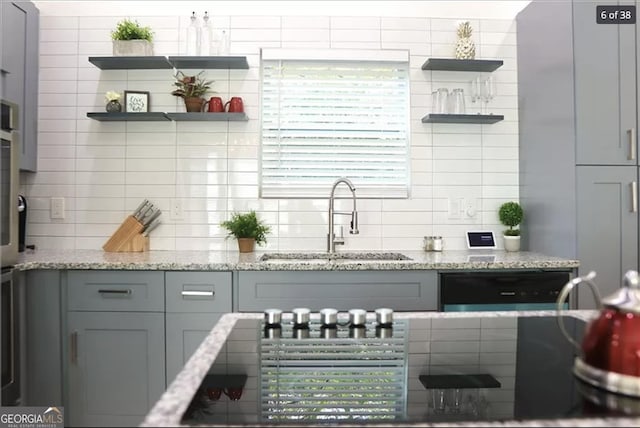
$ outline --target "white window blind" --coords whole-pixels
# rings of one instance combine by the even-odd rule
[[[326,337],[319,323],[314,320],[310,324],[307,336],[296,338],[296,328],[286,323],[278,331],[281,336],[272,338],[262,337],[260,341],[260,369],[259,376],[261,421],[268,422],[294,423],[303,421],[320,423],[335,422],[389,422],[406,420],[407,413],[408,339],[408,325],[406,320],[396,320],[384,338],[379,333],[380,329],[371,323],[362,328],[361,338],[351,337],[353,327],[338,327],[333,330],[334,334]]]
[[[347,177],[354,183],[359,197],[407,197],[409,185],[409,68],[407,52],[403,61],[396,54],[384,59],[370,55],[365,60],[355,59],[353,55],[342,54],[340,59],[284,59],[262,54],[262,108],[261,197],[326,197],[334,181],[340,177]]]

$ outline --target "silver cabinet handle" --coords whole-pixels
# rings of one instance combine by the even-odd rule
[[[98,292],[102,294],[125,294],[129,295],[133,293],[131,289],[99,289]]]
[[[214,291],[182,291],[181,294],[183,296],[214,296]]]
[[[631,212],[635,214],[638,210],[637,186],[637,182],[635,181],[631,183],[630,182],[631,198]]]
[[[77,357],[78,337],[78,333],[79,332],[75,331],[71,334],[70,341],[70,346],[71,348],[70,353],[71,363],[73,364],[77,364]]]
[[[515,292],[511,291],[509,292],[500,292],[500,295],[503,296],[515,296],[516,294]]]
[[[629,140],[629,151],[628,160],[635,160],[636,158],[636,128],[632,128],[628,130]]]

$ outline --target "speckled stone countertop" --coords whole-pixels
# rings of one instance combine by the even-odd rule
[[[243,319],[261,319],[264,315],[260,313],[235,313],[224,315],[201,344],[172,383],[147,415],[141,426],[151,427],[166,426],[180,426],[181,416],[187,408],[193,395],[224,345],[226,338],[237,321]],[[514,426],[543,427],[559,427],[596,426],[601,427],[640,426],[640,418],[632,417],[608,417],[606,418],[583,418],[492,422],[422,423],[412,423],[402,422],[400,426],[428,427],[433,426],[457,426],[464,427],[491,426],[499,427]],[[398,319],[407,318],[417,319],[424,318],[456,318],[480,316],[485,317],[512,317],[515,312],[450,312],[446,313],[428,312],[397,312],[394,317]],[[596,311],[578,310],[572,310],[565,313],[587,321],[591,319],[598,313]],[[556,316],[556,311],[519,311],[517,315],[526,316]],[[355,427],[364,425],[342,424],[340,426]],[[297,426],[292,424],[283,424],[277,426]],[[212,426],[240,426],[238,425],[208,425]],[[397,426],[392,424],[375,426]],[[266,424],[256,426],[275,426]],[[325,425],[305,425],[309,426],[327,426]]]
[[[376,252],[339,252],[331,255],[321,252],[263,252],[245,253],[218,251],[156,251],[133,253],[111,253],[98,250],[30,250],[20,255],[16,268],[20,270],[46,269],[141,270],[256,271],[303,271],[307,270],[330,271],[373,270],[423,270],[436,269],[440,270],[479,269],[557,269],[576,268],[580,265],[578,260],[566,259],[530,252],[478,251],[452,251],[434,252],[412,251]]]

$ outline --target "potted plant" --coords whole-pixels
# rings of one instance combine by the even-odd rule
[[[254,210],[252,210],[247,213],[239,213],[235,212],[231,214],[231,218],[221,223],[222,227],[228,230],[228,234],[226,238],[233,236],[237,239],[240,253],[254,252],[256,242],[259,245],[266,244],[266,234],[270,233],[271,229],[258,218]]]
[[[509,227],[509,229],[503,231],[504,243],[505,251],[519,251],[520,247],[520,229],[513,229],[522,222],[523,216],[523,210],[518,202],[510,201],[502,204],[499,209],[499,219],[502,224]]]
[[[124,19],[117,23],[115,30],[110,33],[113,40],[113,56],[149,56],[153,55],[153,44],[152,46],[153,33],[149,27],[142,27],[137,21],[133,21],[129,19]]]
[[[174,85],[178,88],[172,91],[172,95],[182,97],[184,101],[187,112],[198,112],[202,111],[205,101],[203,95],[208,92],[213,81],[211,80],[205,80],[203,76],[204,70],[193,76],[186,76],[183,72],[178,70],[174,76],[175,80]]]

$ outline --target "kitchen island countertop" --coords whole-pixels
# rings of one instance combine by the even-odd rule
[[[280,253],[275,251],[269,252],[239,253],[235,251],[156,251],[129,253],[116,253],[99,250],[44,250],[26,251],[20,254],[16,268],[20,270],[48,269],[111,270],[164,270],[219,271],[281,271],[285,270],[346,271],[369,270],[402,270],[521,269],[573,269],[579,267],[579,260],[554,257],[532,252],[478,251],[451,251],[435,252],[413,251],[397,251],[411,260],[391,260],[375,259],[390,253],[382,252],[357,251],[359,255],[365,254],[372,257],[367,260],[339,259],[333,260],[322,260],[307,258],[322,252],[296,252],[296,258],[274,262],[259,261],[263,255]]]
[[[258,320],[264,318],[262,313],[234,313],[224,315],[201,344],[169,387],[147,415],[141,426],[181,426],[181,417],[188,407],[192,397],[217,356],[223,349],[227,338],[237,322],[241,320]],[[532,427],[555,426],[559,427],[578,426],[640,426],[640,417],[608,417],[597,417],[503,421],[489,422],[485,421],[479,422],[434,423],[428,422],[404,422],[397,426],[414,426],[418,427],[437,426],[463,426],[467,427],[482,426],[527,426]],[[396,319],[416,319],[459,318],[477,316],[481,313],[483,317],[512,317],[514,312],[489,312],[445,313],[423,312],[396,313]],[[566,311],[566,314],[589,322],[598,311],[582,310]],[[555,317],[556,311],[519,311],[517,316],[532,317]],[[364,426],[346,423],[339,426]],[[224,425],[199,425],[202,426],[228,426]],[[275,426],[272,424],[256,425],[259,426]],[[395,426],[392,422],[384,426]],[[309,426],[324,426],[322,425],[305,425]],[[281,426],[295,426],[285,424]]]

